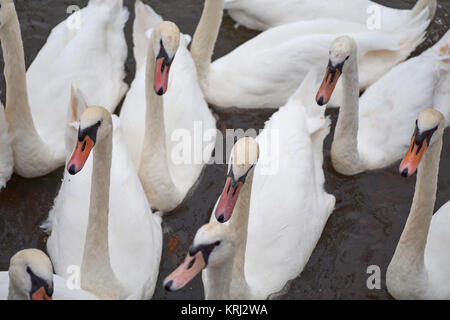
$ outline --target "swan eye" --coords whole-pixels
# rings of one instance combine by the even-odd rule
[[[350,56],[347,56],[345,60],[348,60]]]
[[[221,241],[217,241],[213,244],[216,246],[219,246],[221,243]]]
[[[99,121],[101,120],[97,121],[96,125],[98,128],[101,124],[101,121]]]

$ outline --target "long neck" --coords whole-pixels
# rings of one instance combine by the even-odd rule
[[[0,35],[4,61],[4,72],[6,83],[6,118],[9,124],[9,132],[15,138],[12,142],[12,147],[14,155],[15,167],[15,171],[19,174],[26,177],[33,177],[43,175],[52,171],[63,164],[65,158],[60,158],[54,153],[54,149],[45,144],[37,132],[33,121],[27,94],[26,71],[23,46],[19,23],[13,3],[8,3],[3,5],[2,10],[8,10],[8,20],[0,30]]]
[[[123,290],[112,270],[110,260],[108,240],[108,218],[109,212],[110,178],[112,147],[112,132],[111,134],[95,146],[94,153],[91,188],[89,218],[88,223],[83,257],[81,269],[81,285],[84,289],[92,292],[101,298],[110,299],[117,299],[123,296]]]
[[[30,299],[29,295],[24,292],[24,290],[21,290],[14,285],[13,281],[9,280],[8,298],[6,299],[11,300],[30,300]],[[11,280],[11,272],[9,275]]]
[[[230,299],[248,299],[250,295],[250,289],[245,278],[245,258],[248,228],[251,194],[254,172],[254,168],[249,173],[240,194],[234,210],[233,216],[230,220],[229,226],[233,233],[236,246],[236,253],[233,266],[233,276],[230,289]]]
[[[204,282],[205,286],[204,290],[205,292],[205,300],[230,300],[230,289],[231,281],[233,274],[233,261],[226,261],[219,267],[209,267],[204,271],[208,280]]]
[[[1,34],[1,42],[5,64],[4,71],[7,89],[6,92],[6,108],[7,116],[12,128],[17,127],[23,129],[27,127],[34,127],[28,100],[26,80],[26,71],[23,44],[17,14],[15,10],[10,10],[10,20],[3,27]]]
[[[143,147],[141,155],[141,161],[139,169],[139,176],[148,199],[151,205],[164,212],[172,209],[178,204],[179,198],[179,193],[172,180],[167,162],[166,137],[164,119],[163,98],[155,93],[154,88],[154,77],[156,66],[156,60],[152,44],[155,42],[151,39],[147,57],[146,82],[146,116],[145,120],[146,126]]]
[[[400,275],[404,275],[409,278],[414,278],[419,279],[421,274],[425,271],[424,260],[424,253],[431,221],[434,209],[436,195],[440,156],[442,148],[442,137],[432,145],[431,145],[424,155],[418,170],[414,197],[410,213],[391,262],[390,267],[394,272]]]
[[[339,111],[339,115],[332,144],[331,153],[333,165],[338,172],[349,175],[358,173],[362,170],[361,163],[358,152],[358,145],[357,140],[359,117],[359,83],[357,62],[356,57],[348,61],[342,76],[343,92],[343,102]]]
[[[218,36],[223,14],[223,0],[205,0],[205,4],[201,18],[194,34],[190,50],[198,72],[200,84],[206,79],[209,69],[216,41]]]

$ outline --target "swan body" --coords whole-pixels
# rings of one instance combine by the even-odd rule
[[[155,178],[161,180],[170,181],[175,191],[163,199],[149,199],[153,206],[163,211],[169,211],[175,208],[184,198],[201,174],[203,167],[209,160],[215,145],[216,127],[216,121],[208,107],[198,83],[195,65],[187,48],[188,42],[186,37],[182,35],[174,60],[170,69],[168,90],[162,97],[164,114],[163,112],[164,132],[159,133],[164,137],[165,145],[156,145],[149,153],[160,153],[165,147],[166,163],[167,179]],[[136,16],[134,36],[135,42],[135,56],[137,63],[137,72],[123,105],[120,115],[124,139],[136,168],[146,162],[143,157],[143,148],[150,148],[144,141],[146,127],[146,82],[148,66],[146,62],[147,54],[141,48],[148,50],[149,39],[144,35],[150,33],[147,27],[152,28],[163,20],[153,12],[151,8],[137,1],[136,6]],[[189,155],[187,160],[174,161],[174,157],[178,157],[180,144],[184,138],[188,138],[188,143],[195,154]],[[162,192],[163,185],[152,191],[154,195]],[[173,201],[168,200],[170,195],[177,195]],[[152,179],[147,174],[140,179]],[[153,105],[152,100],[148,104]],[[144,182],[144,188],[148,192]],[[146,25],[143,21],[147,21]]]
[[[208,102],[220,107],[263,108],[277,108],[283,105],[299,86],[309,70],[318,68],[327,62],[328,47],[337,36],[348,35],[354,38],[359,48],[358,62],[359,66],[359,89],[366,88],[377,80],[394,66],[408,57],[413,50],[422,42],[425,30],[429,24],[429,10],[427,8],[406,24],[391,32],[368,30],[365,25],[333,19],[322,19],[292,23],[267,30],[212,63],[202,82],[203,91]],[[342,89],[337,89],[333,100],[329,102],[329,106],[340,106],[342,102]]]
[[[36,249],[26,249],[15,254],[11,260],[9,271],[4,271],[0,272],[0,300],[25,300],[41,298],[43,292],[31,292],[33,287],[39,287],[39,283],[45,286],[50,295],[44,294],[45,298],[56,300],[96,300],[96,296],[83,290],[69,289],[67,285],[67,280],[52,273],[52,265],[47,255],[41,251]],[[30,271],[34,275],[31,277]]]
[[[118,280],[124,288],[126,299],[149,299],[153,294],[158,273],[162,247],[161,217],[152,212],[134,166],[129,156],[121,135],[119,119],[113,114],[112,118],[113,124],[111,176],[107,233],[111,268]],[[47,219],[43,226],[50,234],[47,243],[47,250],[53,262],[56,274],[64,277],[68,276],[68,266],[82,266],[85,248],[90,208],[89,200],[91,192],[91,175],[93,171],[94,160],[90,156],[81,172],[74,176],[65,171],[62,185]],[[72,134],[76,136],[76,131],[72,129]]]
[[[380,27],[384,30],[391,30],[408,21],[408,19],[422,10],[426,6],[430,7],[432,14],[436,9],[436,0],[422,0],[418,1],[413,9],[409,10],[396,9],[384,6],[372,1],[366,0],[350,0],[336,1],[314,0],[286,0],[282,1],[276,0],[224,0],[225,7],[228,11],[229,15],[239,24],[248,28],[263,31],[281,25],[301,21],[318,19],[319,18],[329,18],[340,19],[366,25],[367,22],[371,16],[379,14],[381,24]]]
[[[233,235],[233,254],[226,259],[217,258],[224,265],[213,265],[213,252],[209,258],[211,266],[203,271],[203,278],[206,299],[264,299],[282,290],[286,283],[299,275],[306,264],[334,207],[335,198],[324,191],[323,156],[322,151],[324,139],[329,131],[329,120],[324,117],[324,110],[313,105],[313,98],[305,105],[301,92],[308,93],[312,89],[302,86],[283,108],[274,114],[258,137],[259,159],[254,167],[236,165],[237,154],[231,161],[230,170],[224,191],[217,204],[210,223],[212,229],[223,228],[228,236]],[[179,277],[176,272],[181,272],[182,266],[165,280],[166,289],[174,290],[179,288]],[[201,246],[218,241],[200,240],[202,232],[210,228],[208,226],[198,231],[193,247]],[[227,196],[233,192],[234,209],[226,204]],[[244,184],[228,181],[241,181],[244,172],[248,172]],[[233,265],[233,271],[226,272],[226,263]],[[214,228],[216,221],[227,222]],[[282,190],[295,190],[293,195]],[[239,199],[234,200],[236,191]]]
[[[13,170],[14,163],[13,154],[11,146],[11,138],[8,132],[8,124],[5,117],[5,113],[3,105],[0,102],[0,190],[5,187],[7,183],[11,177]]]
[[[447,117],[450,116],[450,89],[448,85],[450,78],[450,31],[439,42],[418,56],[396,66],[365,91],[359,99],[358,93],[356,72],[351,64],[356,64],[355,60],[351,58],[345,62],[342,77],[348,77],[342,83],[346,102],[341,107],[331,153],[333,165],[341,174],[352,175],[367,170],[373,170],[391,165],[402,157],[403,151],[410,142],[410,134],[415,119],[424,106],[431,104]],[[341,41],[349,41],[342,38],[335,43]],[[319,91],[318,97],[323,94]]]
[[[1,38],[5,63],[5,74],[7,85],[6,111],[12,142],[16,172],[25,177],[35,177],[44,175],[63,165],[66,154],[64,141],[71,85],[82,89],[89,103],[104,105],[111,111],[115,109],[128,88],[124,81],[125,76],[124,63],[127,53],[127,49],[123,28],[128,18],[128,11],[122,6],[122,0],[90,0],[88,6],[75,13],[80,20],[79,28],[65,20],[53,29],[45,45],[40,51],[25,76],[25,64],[19,23],[13,2],[9,0],[5,0],[2,4],[1,14],[2,18]]]
[[[450,259],[447,249],[450,242],[450,238],[447,231],[450,224],[450,202],[445,203],[433,216],[437,187],[437,182],[445,121],[444,116],[438,111],[434,109],[426,109],[420,113],[410,147],[400,165],[400,172],[405,176],[410,176],[418,169],[415,192],[409,216],[392,259],[387,269],[386,282],[388,290],[395,299],[450,299],[450,286],[448,281],[450,277],[448,266]]]

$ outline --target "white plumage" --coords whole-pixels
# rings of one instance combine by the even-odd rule
[[[121,138],[119,119],[113,115],[114,130],[113,135],[113,145],[109,209],[109,222],[108,229],[111,266],[117,278],[131,294],[128,299],[149,299],[153,294],[159,269],[162,245],[161,217],[157,214],[153,214],[141,185],[135,168],[127,152],[127,148]],[[42,225],[50,234],[47,243],[47,249],[54,265],[55,273],[63,277],[68,277],[67,268],[72,265],[81,266],[85,241],[89,210],[90,189],[93,160],[91,155],[82,171],[72,177],[65,169],[63,182],[47,221]],[[72,130],[74,136],[76,131]]]
[[[208,107],[198,83],[197,74],[191,55],[187,48],[189,37],[182,35],[180,39],[180,43],[170,71],[169,80],[169,87],[163,97],[164,120],[167,155],[167,162],[171,178],[183,199],[199,177],[204,166],[208,161],[215,146],[216,126],[216,121]],[[141,159],[141,152],[144,147],[145,121],[146,108],[145,87],[146,67],[145,58],[147,54],[149,42],[147,35],[152,33],[146,28],[153,28],[163,20],[150,7],[137,0],[136,5],[136,20],[134,26],[135,58],[137,65],[137,71],[121,110],[120,115],[124,141],[130,153],[135,166],[139,167]],[[182,136],[190,139],[191,147],[198,154],[200,149],[201,160],[196,162],[193,153],[186,163],[177,163],[172,159],[177,159]],[[210,134],[204,142],[203,136],[206,132]]]
[[[372,1],[366,0],[342,0],[336,1],[312,0],[224,0],[225,6],[232,18],[242,25],[248,28],[262,31],[274,27],[281,25],[299,21],[312,20],[319,18],[333,18],[362,24],[366,24],[371,17],[380,19],[380,26],[382,30],[388,31],[406,22],[412,15],[416,14],[425,7],[429,6],[433,15],[436,8],[436,0],[418,0],[415,7],[411,10],[396,9],[384,6]]]
[[[213,62],[202,85],[207,101],[217,106],[223,107],[260,108],[277,108],[283,105],[299,86],[309,70],[326,67],[328,59],[328,50],[333,40],[338,36],[345,35],[351,36],[357,42],[359,50],[358,60],[361,89],[368,87],[394,66],[408,57],[411,52],[423,41],[425,31],[429,23],[429,9],[425,8],[422,12],[394,30],[389,32],[385,32],[381,30],[368,30],[366,25],[334,19],[322,19],[292,23],[267,30],[237,48],[225,56]],[[340,86],[329,105],[334,106],[340,106],[342,100]]]

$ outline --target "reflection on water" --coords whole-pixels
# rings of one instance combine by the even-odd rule
[[[301,277],[292,281],[281,299],[389,299],[384,283],[384,275],[406,220],[414,192],[415,178],[403,179],[397,172],[398,163],[390,168],[362,174],[355,177],[345,177],[336,173],[331,166],[329,153],[333,132],[326,139],[324,151],[326,183],[327,191],[336,195],[337,201],[336,207],[314,252]],[[45,248],[45,236],[39,228],[40,223],[46,218],[60,185],[63,168],[45,177],[37,179],[25,179],[15,176],[0,194],[0,270],[6,270],[11,256],[19,250],[28,247]],[[200,276],[179,293],[167,293],[162,289],[161,282],[183,259],[197,229],[207,221],[217,198],[222,190],[227,165],[213,165],[206,168],[196,188],[178,209],[166,216],[163,224],[164,232],[164,249],[160,272],[160,277],[154,299],[203,299],[203,288]],[[48,36],[52,27],[67,17],[66,10],[68,6],[75,4],[81,7],[87,5],[87,0],[49,0],[35,1],[15,0],[22,30],[27,66],[31,63]],[[182,31],[192,35],[201,13],[203,0],[145,0],[166,19],[176,22]],[[219,120],[219,129],[223,131],[228,128],[261,129],[273,110],[260,110],[248,112],[241,110],[213,110]],[[255,36],[258,32],[234,28],[234,21],[225,15],[215,52],[215,58],[222,56],[240,44]],[[438,12],[425,41],[414,54],[418,54],[433,44],[443,35],[450,25],[450,1],[438,0]],[[446,130],[439,179],[436,209],[450,199],[450,168],[445,165],[450,148],[450,132]],[[135,68],[132,52],[132,28],[134,0],[124,0],[131,14],[126,30],[129,52],[126,68],[128,84],[133,80]],[[370,291],[366,286],[368,265],[379,265],[383,273],[382,289]],[[378,0],[377,2],[398,8],[411,8],[416,0]],[[327,111],[335,124],[338,111]],[[3,76],[0,80],[0,88],[5,88]],[[1,89],[1,100],[5,100],[5,92]],[[0,65],[3,70],[2,59]]]

